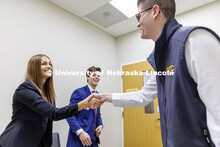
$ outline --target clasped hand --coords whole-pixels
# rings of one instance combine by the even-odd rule
[[[83,108],[89,110],[91,108],[92,109],[96,109],[100,107],[104,102],[104,101],[99,94],[92,94],[85,99],[86,103],[85,107]]]

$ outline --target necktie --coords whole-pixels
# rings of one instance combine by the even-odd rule
[[[96,125],[96,119],[97,113],[97,109],[94,109],[95,117],[95,122],[94,126],[93,135],[95,133]],[[96,91],[92,91],[92,93],[96,93]]]

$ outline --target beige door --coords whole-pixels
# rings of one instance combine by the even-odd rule
[[[132,108],[124,108],[123,112],[124,114],[124,147],[162,147],[162,142],[161,138],[159,114],[158,101],[159,100],[155,99],[154,102],[146,107]],[[133,75],[133,76],[124,74],[123,79],[123,92],[127,92],[140,90],[143,86],[144,81],[143,79],[143,75]],[[150,64],[147,61],[123,66],[122,68],[125,73],[128,71],[153,71],[153,69]]]

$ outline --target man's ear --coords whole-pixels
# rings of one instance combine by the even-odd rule
[[[87,84],[88,82],[89,76],[87,75],[86,74]]]
[[[160,14],[160,10],[161,11],[159,6],[158,5],[154,5],[152,9],[153,11],[153,18],[156,19],[157,19]]]

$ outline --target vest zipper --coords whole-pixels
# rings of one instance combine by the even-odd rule
[[[165,146],[167,147],[167,133],[168,135],[167,130],[167,117],[166,119],[167,111],[167,106],[166,105],[167,101],[167,97],[165,95],[164,99],[165,97],[164,102],[164,108],[165,106],[164,113],[164,118],[165,128],[166,136],[165,140],[166,138],[166,142]]]
[[[208,132],[207,129],[204,129],[203,131],[204,135],[206,138],[207,142],[209,146],[210,147],[210,140],[208,136]]]

